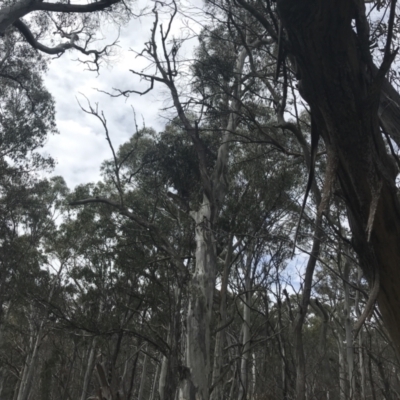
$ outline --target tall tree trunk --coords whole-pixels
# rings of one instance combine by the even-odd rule
[[[141,345],[141,341],[139,341],[138,346],[138,348],[135,357],[132,368],[131,376],[129,386],[129,388],[127,392],[127,400],[131,400],[133,399],[135,390],[134,389],[134,385],[136,374],[137,367],[139,355],[140,353],[139,349]]]
[[[160,400],[174,399],[178,389],[179,383],[178,369],[179,367],[179,347],[181,339],[181,331],[182,291],[179,286],[174,289],[174,301],[172,311],[171,313],[172,319],[170,323],[167,341],[170,349],[167,357],[165,354],[162,358],[162,362],[158,388]]]
[[[155,400],[157,391],[157,386],[158,378],[160,370],[160,364],[161,363],[157,362],[156,368],[153,380],[151,392],[149,400]]]
[[[159,399],[161,400],[165,400],[165,390],[167,374],[168,366],[168,359],[164,354],[162,357],[160,374],[159,378],[158,387]]]
[[[379,126],[378,110],[380,98],[380,87],[385,73],[384,69],[374,75],[369,55],[368,28],[365,23],[365,2],[353,2],[346,0],[316,0],[310,1],[278,0],[277,4],[279,13],[288,38],[288,48],[296,61],[298,75],[301,79],[300,90],[303,97],[309,104],[317,132],[323,137],[326,146],[337,159],[336,171],[346,204],[354,245],[364,272],[371,285],[380,287],[378,301],[385,324],[396,346],[400,351],[400,297],[397,292],[400,285],[400,245],[400,207],[395,184],[396,170],[387,154]],[[353,29],[353,19],[356,19],[357,33]],[[391,60],[387,56],[386,67]]]
[[[314,311],[321,319],[321,326],[319,348],[319,356],[321,360],[321,370],[319,374],[319,379],[323,386],[326,398],[329,398],[330,387],[332,386],[332,379],[329,362],[327,351],[327,333],[329,321],[329,314],[322,305],[316,300],[311,299],[310,304]]]
[[[232,377],[229,394],[229,400],[233,400],[234,396],[234,394],[236,383],[236,376],[238,372],[237,363],[235,363],[235,368]]]
[[[276,276],[276,280],[278,284],[279,291],[278,292],[277,302],[278,324],[276,336],[278,347],[280,351],[281,361],[282,387],[282,396],[283,400],[287,400],[289,396],[288,392],[289,387],[289,383],[291,380],[286,347],[285,338],[282,332],[284,332],[286,328],[282,318],[282,303],[281,299],[282,297],[280,284],[279,277],[279,272],[277,267]],[[293,317],[291,308],[289,310],[289,314],[290,322],[293,323]],[[266,305],[266,309],[268,310],[268,301],[269,300],[265,301]]]
[[[159,379],[158,387],[159,399],[161,400],[165,400],[165,390],[166,382],[168,367],[168,359],[164,354],[162,357],[161,365],[161,369]]]
[[[3,303],[1,306],[0,311],[1,309],[0,330],[0,344],[1,348],[3,346],[4,338],[4,321],[6,321],[9,313],[12,307],[12,303],[10,301],[9,303],[5,313],[3,311]],[[0,398],[2,398],[2,392],[4,388],[4,384],[6,379],[6,368],[4,365],[0,367]]]
[[[316,219],[313,244],[310,257],[307,264],[305,273],[301,303],[293,324],[294,340],[294,348],[296,371],[296,400],[306,400],[306,367],[303,340],[303,327],[307,313],[310,300],[313,276],[317,260],[320,250],[322,230],[322,216],[319,212]]]
[[[195,233],[196,247],[196,260],[195,271],[192,278],[190,288],[187,327],[187,342],[186,346],[187,358],[187,365],[190,371],[190,382],[186,380],[185,395],[184,399],[197,400],[206,400],[209,398],[210,358],[210,328],[216,272],[216,259],[215,240],[211,221],[212,206],[208,198],[204,195],[202,204],[199,211],[191,213],[196,223]]]
[[[349,283],[348,285],[350,274],[350,264],[346,258],[344,265],[343,275],[344,293],[344,321],[346,341],[346,353],[347,373],[349,384],[349,398],[354,400],[356,391],[356,386],[354,364],[354,357],[353,334],[353,320],[351,317],[350,290]]]
[[[255,391],[256,387],[256,375],[257,371],[256,366],[256,356],[254,352],[252,352],[251,362],[252,360],[251,369],[251,379],[249,383],[249,400],[254,400]]]
[[[361,399],[364,400],[366,399],[366,382],[365,363],[365,359],[363,339],[364,335],[363,329],[361,329],[358,336],[358,341],[359,367],[360,377],[361,395]],[[359,308],[359,301],[360,291],[357,289],[355,299],[355,308],[356,314],[360,319],[361,315],[361,312]],[[362,271],[359,267],[358,271],[357,282],[358,287],[361,285]]]
[[[344,352],[341,335],[338,333],[337,342],[338,346],[338,350],[339,372],[339,383],[340,399],[343,400],[347,400],[348,386],[347,386],[345,357]]]
[[[372,360],[370,356],[370,351],[368,351],[368,363],[369,381],[371,389],[372,398],[373,400],[377,400],[375,387],[374,376],[372,369]],[[371,347],[371,336],[370,338],[369,344]]]
[[[195,229],[196,255],[194,272],[191,280],[187,321],[186,360],[188,370],[185,378],[182,382],[180,390],[180,400],[208,400],[210,395],[211,371],[210,348],[210,327],[216,275],[216,263],[217,259],[213,229],[218,217],[219,211],[225,197],[227,185],[228,154],[230,138],[236,127],[237,113],[241,96],[241,81],[244,62],[247,56],[247,50],[243,49],[238,58],[235,69],[236,83],[234,90],[237,99],[232,100],[232,111],[229,116],[227,125],[218,152],[217,158],[212,176],[209,176],[205,165],[201,163],[200,167],[204,192],[202,203],[197,211],[192,211],[191,215],[196,225]],[[182,121],[187,128],[189,134],[192,138],[201,158],[204,149],[200,147],[197,137],[198,133],[183,114],[183,109],[177,99],[177,94],[173,95],[174,101]]]
[[[246,400],[248,392],[249,384],[248,380],[249,376],[249,370],[250,345],[251,335],[250,337],[251,317],[251,305],[252,295],[251,288],[252,254],[253,246],[251,246],[251,250],[247,253],[245,269],[244,286],[245,296],[245,300],[243,303],[243,320],[242,329],[243,335],[241,364],[239,378],[239,389],[238,400]]]
[[[41,343],[43,336],[44,318],[40,324],[39,329],[33,343],[32,353],[27,356],[27,359],[25,364],[24,371],[21,382],[18,395],[17,400],[27,400],[29,396],[31,389],[33,381],[33,377],[36,370],[38,358],[39,347]]]
[[[94,370],[96,355],[97,346],[97,342],[98,338],[94,336],[91,342],[91,343],[88,357],[86,367],[83,384],[82,388],[81,399],[82,400],[86,400],[88,396],[89,387],[92,375]]]
[[[148,357],[146,353],[144,353],[144,358],[143,362],[141,378],[140,385],[139,389],[138,400],[144,400],[144,395],[146,383],[147,375]],[[146,349],[147,351],[147,347],[146,345]]]
[[[218,331],[216,335],[214,353],[214,359],[212,381],[213,390],[210,397],[210,400],[219,400],[223,398],[223,392],[224,386],[222,381],[223,379],[223,356],[224,358],[223,350],[225,342],[225,326],[227,322],[227,293],[229,273],[232,259],[233,247],[233,237],[231,234],[229,241],[226,256],[224,262],[224,267],[220,291],[221,295],[219,313]]]

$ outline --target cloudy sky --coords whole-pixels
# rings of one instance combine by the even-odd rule
[[[152,91],[143,96],[133,94],[128,98],[123,97],[113,98],[103,93],[99,93],[97,89],[112,92],[113,88],[143,91],[148,88],[148,82],[141,81],[138,77],[129,72],[130,69],[140,71],[149,64],[142,58],[137,58],[134,51],[139,52],[144,48],[144,43],[150,38],[150,30],[154,21],[152,15],[132,21],[121,29],[118,53],[109,65],[102,68],[99,75],[93,72],[85,71],[83,66],[74,60],[78,54],[70,52],[51,62],[46,78],[46,84],[56,101],[57,123],[60,134],[49,138],[44,150],[55,158],[58,163],[53,174],[63,176],[71,190],[78,184],[97,182],[100,178],[100,166],[103,161],[112,157],[101,123],[94,117],[83,112],[78,103],[87,107],[87,98],[94,107],[98,103],[98,111],[104,111],[113,145],[115,149],[129,139],[135,131],[134,108],[139,129],[144,124],[158,131],[162,130],[167,120],[159,110],[168,104],[168,94],[164,86],[156,83]],[[302,253],[291,260],[287,269],[286,278],[296,289],[299,285],[299,276],[309,256]],[[176,21],[173,31],[174,38],[186,37],[188,23],[193,30],[200,31],[201,27],[192,20],[180,16]],[[198,39],[191,39],[179,51],[180,58],[190,58]],[[109,43],[116,39],[116,30],[109,29],[104,35]],[[204,0],[190,0],[192,4],[201,7]],[[147,0],[140,0],[139,6],[143,8]],[[154,3],[148,2],[150,6]]]
[[[102,67],[99,77],[95,72],[85,71],[83,65],[75,61],[77,54],[72,51],[51,62],[45,81],[47,87],[56,100],[56,116],[59,134],[49,138],[44,150],[56,159],[57,165],[54,174],[63,176],[71,190],[78,184],[98,181],[100,177],[99,169],[102,162],[112,156],[101,124],[96,118],[83,112],[78,103],[78,99],[82,106],[87,106],[86,96],[94,107],[97,102],[99,111],[104,111],[108,124],[110,135],[115,149],[127,140],[135,131],[133,108],[140,128],[144,124],[158,131],[162,129],[166,121],[160,114],[159,110],[167,103],[167,94],[162,85],[155,85],[154,90],[143,96],[133,94],[129,97],[112,98],[104,93],[99,93],[96,89],[112,92],[112,88],[142,90],[148,87],[148,82],[141,81],[138,77],[129,72],[130,68],[140,72],[147,64],[146,60],[136,57],[135,51],[140,52],[149,38],[154,16],[149,15],[132,21],[121,28],[118,47],[109,64]],[[183,31],[188,19],[180,17],[176,21],[173,32],[174,37],[178,38],[185,34]],[[118,34],[116,27],[105,26],[103,34],[107,43],[113,42]],[[184,56],[189,55],[198,40],[192,38],[180,52]],[[139,1],[138,10],[146,5],[152,7],[153,2]],[[191,28],[195,28],[192,21]]]

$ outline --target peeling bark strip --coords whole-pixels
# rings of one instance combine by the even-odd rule
[[[192,386],[189,391],[193,391],[195,396],[191,393],[185,399],[205,400],[209,398],[209,380],[211,369],[210,362],[210,327],[216,271],[216,255],[214,235],[212,233],[210,220],[211,216],[211,208],[205,195],[202,205],[199,211],[192,213],[196,223],[195,235],[196,241],[196,265],[194,274],[191,281],[190,297],[189,304],[187,324],[187,364],[190,369]]]
[[[395,344],[400,352],[400,248],[400,206],[396,195],[395,180],[396,173],[386,151],[379,127],[378,111],[380,98],[379,83],[375,78],[379,73],[374,72],[369,60],[362,51],[365,47],[365,21],[357,21],[357,35],[353,30],[351,24],[354,19],[365,14],[364,3],[347,0],[277,0],[278,10],[287,35],[289,51],[296,61],[300,92],[309,105],[326,145],[338,155],[337,175],[344,195],[355,247],[365,274],[372,286],[378,273],[380,278],[380,290],[378,301],[387,328]],[[371,209],[374,213],[373,221],[369,224]],[[384,125],[385,114],[380,113],[381,121]],[[370,242],[366,234],[371,229]]]

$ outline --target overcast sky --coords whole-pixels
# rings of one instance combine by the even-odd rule
[[[96,89],[112,92],[112,88],[142,90],[148,89],[148,82],[143,82],[128,70],[133,69],[140,71],[147,65],[146,61],[136,56],[130,49],[140,52],[149,38],[153,20],[152,15],[132,21],[121,29],[119,54],[115,57],[111,65],[102,68],[99,76],[93,72],[85,71],[82,65],[72,60],[78,57],[76,53],[70,52],[51,62],[45,81],[47,87],[56,100],[56,117],[59,134],[49,138],[44,150],[57,160],[57,165],[53,174],[63,176],[71,190],[77,185],[100,180],[100,166],[103,161],[112,157],[101,123],[94,117],[83,112],[78,103],[78,99],[82,106],[87,106],[87,100],[81,95],[84,94],[94,107],[98,102],[98,109],[104,111],[107,121],[112,142],[115,149],[129,139],[135,131],[134,117],[132,107],[135,111],[137,123],[140,129],[144,124],[159,131],[163,129],[167,120],[161,116],[160,110],[168,100],[166,88],[159,84],[150,92],[143,96],[133,94],[128,98],[123,97],[113,98],[103,93],[99,93]],[[306,254],[295,256],[289,263],[285,279],[297,288],[299,284],[299,276],[308,258]],[[176,38],[186,35],[187,18],[179,18],[176,22],[173,32]],[[191,39],[179,52],[181,58],[190,58],[193,50],[197,44],[197,39]],[[115,39],[117,32],[105,33],[109,44]],[[189,20],[190,28],[198,31],[202,28]],[[204,0],[189,0],[200,8]],[[141,0],[142,8],[146,0]]]
[[[51,61],[45,80],[48,89],[56,100],[56,117],[59,134],[49,138],[44,151],[54,157],[57,163],[54,174],[63,176],[71,190],[78,184],[98,181],[100,177],[99,169],[102,162],[112,156],[101,124],[95,117],[86,114],[80,109],[77,99],[84,106],[88,104],[82,93],[88,98],[93,106],[98,103],[99,110],[104,111],[108,124],[111,138],[115,149],[130,138],[135,131],[134,117],[132,108],[134,108],[138,125],[142,127],[144,122],[147,127],[152,127],[158,131],[162,130],[166,120],[160,116],[159,110],[165,103],[167,96],[165,89],[160,84],[155,86],[154,90],[143,96],[134,94],[129,97],[112,98],[95,90],[98,89],[111,92],[113,88],[140,90],[147,88],[148,82],[140,82],[139,78],[131,73],[129,69],[140,71],[147,65],[145,60],[137,57],[130,49],[140,52],[149,38],[153,20],[152,15],[132,21],[121,29],[117,54],[113,57],[109,66],[103,66],[98,77],[95,72],[84,71],[84,66],[73,60],[78,56],[76,52],[69,52]],[[117,29],[106,28],[104,35],[108,44],[117,38]],[[176,21],[173,33],[175,37],[180,38],[184,23],[181,18]],[[187,54],[198,43],[194,38],[181,50]],[[150,6],[155,3],[140,1],[138,8],[146,4]]]

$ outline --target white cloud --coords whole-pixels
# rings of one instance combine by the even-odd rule
[[[149,38],[153,20],[151,15],[137,20],[133,20],[121,29],[118,53],[114,58],[112,65],[105,65],[100,71],[100,75],[85,70],[84,65],[72,60],[79,56],[72,51],[52,61],[45,79],[46,86],[55,98],[57,123],[60,134],[50,138],[43,151],[54,157],[58,163],[54,174],[63,176],[70,188],[78,184],[100,180],[100,164],[112,156],[101,124],[95,117],[85,114],[79,107],[77,99],[83,106],[87,106],[85,95],[94,107],[97,102],[99,111],[104,111],[107,121],[111,138],[115,148],[127,141],[135,131],[134,117],[132,107],[135,111],[139,128],[143,126],[143,119],[146,125],[160,131],[166,122],[159,115],[159,110],[164,104],[166,89],[159,84],[149,93],[144,96],[133,94],[129,97],[113,98],[95,89],[111,92],[116,88],[125,90],[129,89],[141,91],[148,88],[149,83],[132,74],[129,70],[141,71],[147,64],[146,60],[137,56],[135,52],[140,52]],[[116,38],[116,31],[107,26],[103,30],[108,44]],[[183,22],[177,20],[174,31],[176,37],[179,37]]]

